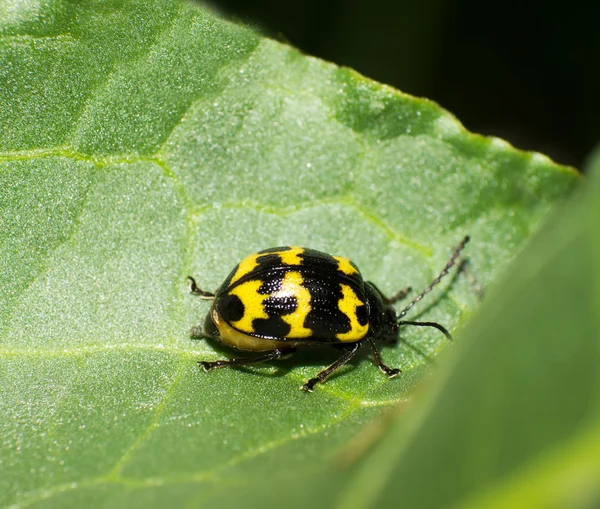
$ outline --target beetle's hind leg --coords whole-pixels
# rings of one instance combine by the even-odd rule
[[[213,299],[215,296],[215,294],[201,289],[198,287],[196,282],[194,278],[190,276],[186,277],[190,282],[190,293],[197,295],[204,299]]]
[[[202,323],[191,328],[190,333],[190,337],[197,339],[210,339],[218,341],[219,339],[219,334],[218,330],[213,321],[209,312],[206,316],[203,326]]]
[[[296,349],[291,348],[289,349],[277,349],[260,356],[252,357],[235,358],[228,360],[206,361],[198,361],[198,366],[202,368],[207,372],[216,369],[227,367],[233,367],[250,365],[259,364],[267,361],[279,359],[285,355],[293,353]]]
[[[390,378],[392,378],[396,376],[402,372],[399,368],[391,368],[384,364],[382,360],[381,355],[379,351],[371,338],[368,338],[367,341],[373,352],[373,358],[374,362],[382,372]]]
[[[323,383],[336,371],[346,364],[355,354],[362,344],[359,341],[351,345],[336,361],[329,366],[318,373],[315,377],[308,380],[305,384],[299,388],[307,392],[312,392],[314,387],[318,383]]]

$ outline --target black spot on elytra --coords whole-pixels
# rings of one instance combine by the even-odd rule
[[[281,260],[279,255],[273,254],[265,254],[257,258],[258,267],[254,268],[252,272],[259,272],[268,271],[268,270],[281,265]]]
[[[292,296],[278,297],[272,296],[263,301],[264,311],[270,316],[278,316],[287,315],[293,313],[297,308],[298,303],[296,297]]]
[[[330,309],[318,308],[312,310],[308,314],[305,320],[304,326],[312,330],[314,338],[323,339],[336,339],[336,334],[350,331],[350,321],[347,316],[336,309]]]
[[[334,259],[332,255],[323,252],[308,248],[304,249],[303,256],[305,260],[305,265],[306,265],[324,270],[334,271],[337,270],[338,265],[338,261]]]
[[[260,336],[272,337],[277,338],[284,337],[290,333],[291,327],[290,325],[282,320],[280,316],[272,316],[266,319],[259,318],[253,320],[254,333]]]
[[[357,305],[356,312],[356,316],[359,324],[362,326],[366,325],[368,322],[369,318],[367,310],[367,306],[363,304],[364,305],[358,306]]]
[[[219,314],[226,322],[230,323],[236,321],[241,320],[244,315],[244,306],[240,298],[236,295],[229,294],[225,294],[218,298],[217,310]]]
[[[350,321],[346,315],[340,311],[338,305],[339,301],[343,296],[339,284],[318,284],[315,282],[311,287],[311,310],[308,314],[305,320],[304,327],[312,329],[315,339],[327,339],[336,340],[336,334],[348,332],[351,326]]]
[[[275,274],[277,273],[270,273],[266,274],[261,285],[258,290],[258,293],[262,295],[270,295],[280,290],[282,285],[283,273]]]

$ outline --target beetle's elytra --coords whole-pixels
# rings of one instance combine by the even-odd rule
[[[206,371],[218,368],[248,365],[277,359],[300,348],[336,344],[343,352],[337,360],[300,387],[311,393],[315,384],[324,382],[338,369],[351,359],[363,343],[367,342],[374,354],[374,363],[390,378],[400,373],[400,369],[387,367],[382,361],[374,340],[388,341],[397,339],[399,327],[403,325],[426,326],[435,327],[451,340],[449,332],[439,323],[402,320],[406,313],[430,291],[449,271],[456,263],[470,237],[466,236],[455,249],[449,261],[437,277],[398,314],[392,305],[406,296],[411,288],[407,288],[388,299],[372,282],[364,281],[357,266],[347,258],[333,256],[313,249],[289,246],[267,249],[248,256],[236,266],[214,294],[198,288],[194,279],[190,275],[191,293],[213,301],[201,334],[197,334],[198,328],[191,329],[194,336],[208,337],[236,350],[262,353],[257,356],[197,363]]]

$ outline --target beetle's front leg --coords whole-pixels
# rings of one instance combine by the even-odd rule
[[[318,373],[315,377],[308,380],[305,384],[300,387],[301,390],[308,392],[313,392],[314,386],[318,383],[323,383],[336,371],[346,364],[356,353],[361,345],[361,341],[354,343],[332,364]]]
[[[388,378],[392,378],[396,376],[402,372],[399,368],[391,368],[384,364],[379,351],[371,338],[368,338],[367,341],[373,352],[374,358],[374,362],[382,372],[388,376]]]

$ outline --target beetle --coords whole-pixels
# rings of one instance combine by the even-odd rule
[[[193,327],[191,336],[213,339],[234,350],[260,353],[256,356],[213,361],[199,361],[198,365],[207,371],[219,368],[250,365],[278,359],[294,352],[299,348],[327,345],[335,345],[343,351],[340,357],[299,388],[310,393],[317,383],[323,383],[337,370],[347,363],[365,342],[372,349],[374,362],[384,374],[392,379],[402,371],[384,364],[374,340],[393,341],[397,339],[400,325],[435,327],[451,340],[451,336],[447,329],[436,322],[402,320],[408,311],[436,286],[457,262],[461,252],[469,240],[467,235],[454,250],[448,262],[439,275],[398,314],[392,305],[407,296],[411,288],[407,288],[388,298],[372,282],[364,281],[357,266],[347,258],[335,256],[312,249],[292,246],[275,247],[252,254],[241,261],[231,272],[215,293],[200,289],[193,277],[189,276],[190,293],[213,301],[203,327]]]

